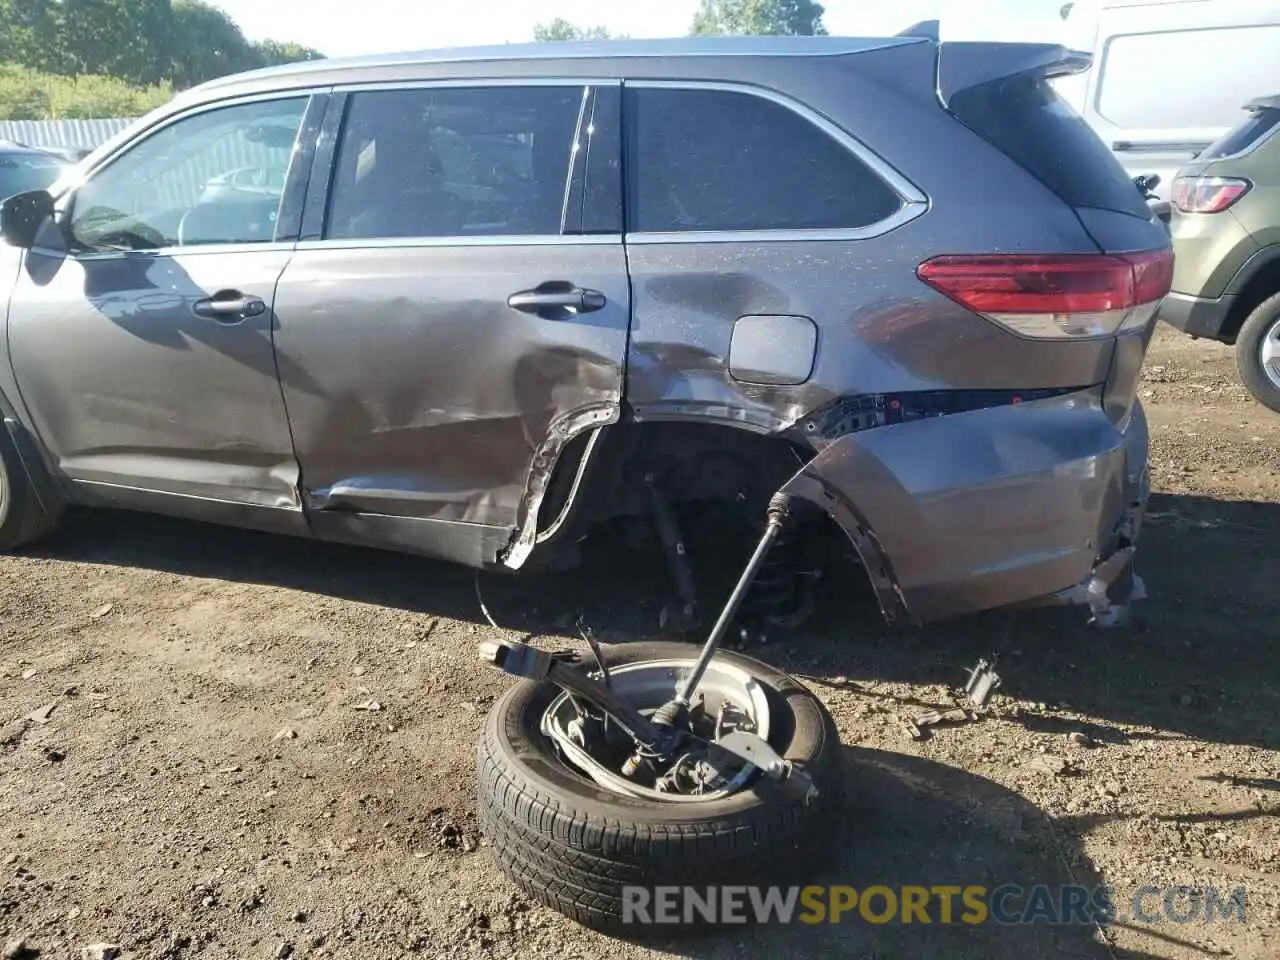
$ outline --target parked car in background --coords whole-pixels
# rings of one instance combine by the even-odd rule
[[[1176,171],[1236,124],[1241,104],[1254,97],[1280,88],[1280,0],[1083,0],[1064,5],[1064,45],[1093,54],[1094,62],[1089,71],[1054,81],[1059,93],[1087,120],[1132,176],[1156,173],[1160,178],[1153,207],[1162,218],[1168,220],[1170,192]]]
[[[71,164],[66,160],[45,151],[13,143],[0,141],[0,199],[32,190],[47,188],[53,184]]]
[[[1241,381],[1258,401],[1280,413],[1280,94],[1249,101],[1245,119],[1180,171],[1174,180],[1171,227],[1176,256],[1172,289],[1161,308],[1162,319],[1188,334],[1234,344]]]
[[[68,146],[41,146],[39,149],[72,163],[78,163],[86,157],[92,152],[91,148]]]
[[[287,170],[284,165],[276,167],[255,166],[238,168],[212,177],[203,184],[199,202],[208,203],[223,199],[232,203],[237,195],[247,198],[255,196],[279,199],[284,187]]]

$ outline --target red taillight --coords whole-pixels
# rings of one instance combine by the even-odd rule
[[[1193,176],[1176,178],[1171,189],[1171,199],[1174,206],[1183,213],[1217,213],[1226,210],[1240,199],[1253,185],[1246,179],[1208,176],[1199,177]]]
[[[1038,338],[1073,338],[1107,336],[1145,324],[1172,286],[1173,253],[1171,248],[1140,253],[1104,255],[1041,255],[1033,254],[938,256],[918,266],[918,277],[960,304],[1007,327],[1020,335]]]

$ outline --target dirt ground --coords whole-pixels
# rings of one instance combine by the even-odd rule
[[[867,598],[829,598],[804,634],[755,652],[809,681],[836,716],[847,751],[851,798],[835,867],[813,880],[832,884],[1115,884],[1119,906],[1140,885],[1247,888],[1246,922],[1116,923],[1105,938],[1094,928],[870,924],[760,929],[645,945],[606,940],[521,899],[497,870],[473,816],[474,741],[488,706],[508,682],[476,661],[476,642],[494,633],[481,616],[470,571],[404,557],[131,515],[85,515],[27,554],[0,561],[0,946],[24,938],[28,957],[77,957],[87,944],[118,943],[125,958],[424,957],[810,957],[1032,960],[1039,958],[1273,958],[1280,955],[1280,600],[1280,419],[1252,402],[1238,385],[1229,350],[1160,330],[1141,391],[1152,423],[1155,490],[1139,560],[1151,596],[1128,628],[1093,632],[1078,612],[1029,612],[889,633],[872,614]],[[587,580],[482,578],[485,602],[507,637],[535,631],[548,646],[571,641],[578,612],[603,640],[653,634],[666,580],[624,558],[602,557]],[[995,652],[1004,678],[997,715],[911,739],[898,719],[950,704],[968,666]]]

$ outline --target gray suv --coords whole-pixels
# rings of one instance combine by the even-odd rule
[[[696,602],[684,562],[683,525],[714,516],[716,529],[763,527],[768,500],[782,489],[802,507],[779,566],[834,519],[860,558],[886,616],[920,622],[1021,602],[1087,602],[1103,616],[1131,598],[1133,549],[1147,495],[1147,430],[1134,385],[1173,266],[1168,235],[1103,143],[1054,93],[1049,80],[1087,68],[1088,58],[1046,45],[943,43],[916,31],[893,38],[718,38],[515,46],[310,62],[225,78],[184,93],[99,149],[49,193],[33,190],[3,205],[0,271],[4,483],[0,543],[12,549],[51,527],[66,504],[128,508],[422,554],[483,568],[573,567],[584,532],[601,524],[651,527],[670,550],[686,615]],[[218,177],[246,168],[288,170],[277,191],[205,191]],[[775,616],[788,616],[807,559],[770,572]]]

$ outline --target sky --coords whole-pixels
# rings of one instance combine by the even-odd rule
[[[298,42],[334,56],[532,40],[534,25],[560,17],[580,26],[603,25],[613,33],[640,38],[686,35],[698,0],[371,0],[214,0],[214,4],[229,14],[249,38]],[[941,19],[943,39],[1056,40],[1060,0],[826,0],[824,21],[831,35],[876,36],[891,34],[923,19]]]

